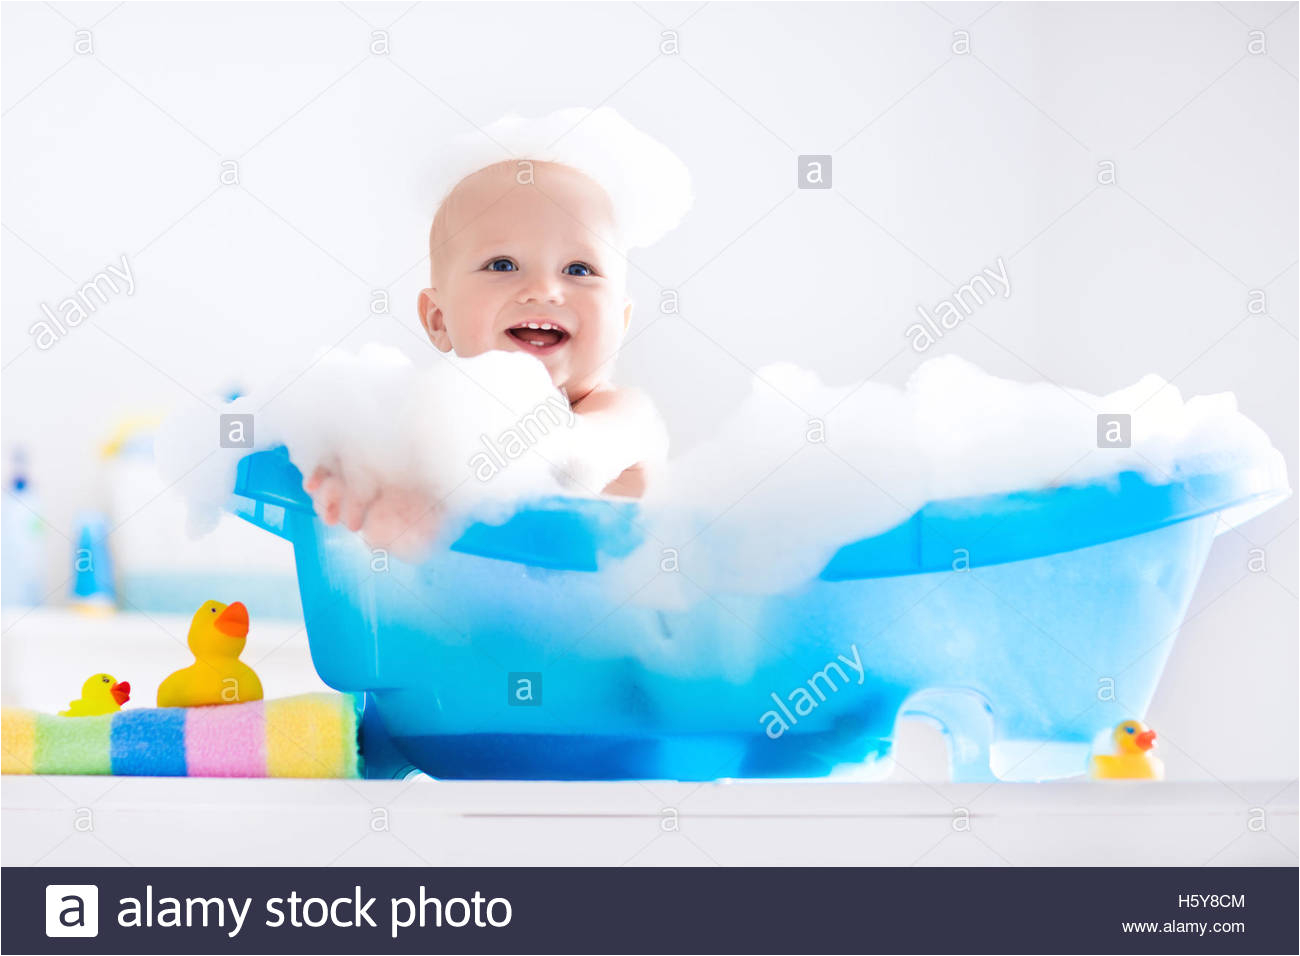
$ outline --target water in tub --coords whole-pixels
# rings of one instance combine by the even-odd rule
[[[1094,482],[1131,470],[1158,484],[1230,466],[1260,468],[1285,488],[1285,464],[1262,431],[1238,411],[1230,392],[1188,399],[1155,375],[1105,397],[1046,383],[1021,383],[997,378],[954,356],[923,363],[902,390],[870,382],[833,386],[790,364],[760,369],[749,397],[712,439],[673,460],[639,505],[645,543],[625,559],[607,561],[600,575],[546,580],[544,574],[523,575],[518,590],[498,597],[504,606],[540,601],[553,622],[575,604],[617,604],[673,610],[710,600],[740,618],[758,614],[756,597],[800,588],[813,579],[842,545],[889,529],[931,500]],[[416,365],[392,349],[369,346],[356,354],[333,350],[287,388],[278,385],[229,404],[223,414],[254,413],[256,449],[287,445],[292,461],[306,475],[325,462],[346,461],[354,480],[419,488],[444,506],[440,549],[472,520],[500,523],[530,500],[554,494],[583,495],[564,481],[565,464],[586,454],[583,429],[571,427],[572,416],[546,413],[568,407],[539,362],[528,354],[493,352],[467,359],[444,355]],[[693,629],[674,641],[636,627],[620,633],[605,627],[584,645],[583,654],[638,660],[651,675],[717,674],[735,685],[747,681],[780,649],[753,629]],[[252,448],[212,449],[220,425],[205,411],[172,418],[159,441],[159,467],[189,498],[193,531],[210,526],[230,492],[237,460]],[[1128,447],[1098,447],[1098,415],[1130,415]],[[527,633],[496,640],[527,641]],[[572,613],[575,628],[588,615]]]

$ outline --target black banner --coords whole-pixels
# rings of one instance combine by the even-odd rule
[[[4,868],[0,944],[6,954],[29,953],[462,953],[1110,953],[1297,953],[1300,882],[1296,868],[925,868],[569,869],[233,868]]]

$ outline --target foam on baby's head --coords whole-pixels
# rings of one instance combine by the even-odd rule
[[[443,152],[433,178],[438,205],[434,221],[435,233],[444,222],[458,186],[468,177],[488,167],[508,167],[519,185],[535,185],[535,164],[556,164],[578,171],[600,186],[610,198],[618,231],[626,249],[651,245],[681,222],[693,201],[689,169],[668,147],[632,125],[611,107],[562,109],[540,117],[526,118],[512,114],[452,141]]]

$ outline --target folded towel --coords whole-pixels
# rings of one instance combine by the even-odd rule
[[[97,717],[61,717],[5,707],[0,714],[0,742],[3,746],[1,771],[5,774],[102,774],[148,776],[274,777],[359,778],[357,699],[347,694],[314,693],[284,699],[187,708],[137,708]]]

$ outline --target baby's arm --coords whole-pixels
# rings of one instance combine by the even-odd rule
[[[575,446],[566,469],[567,477],[583,491],[637,497],[643,495],[648,481],[666,458],[668,446],[667,430],[657,410],[649,398],[639,390],[601,386],[573,405]]]

